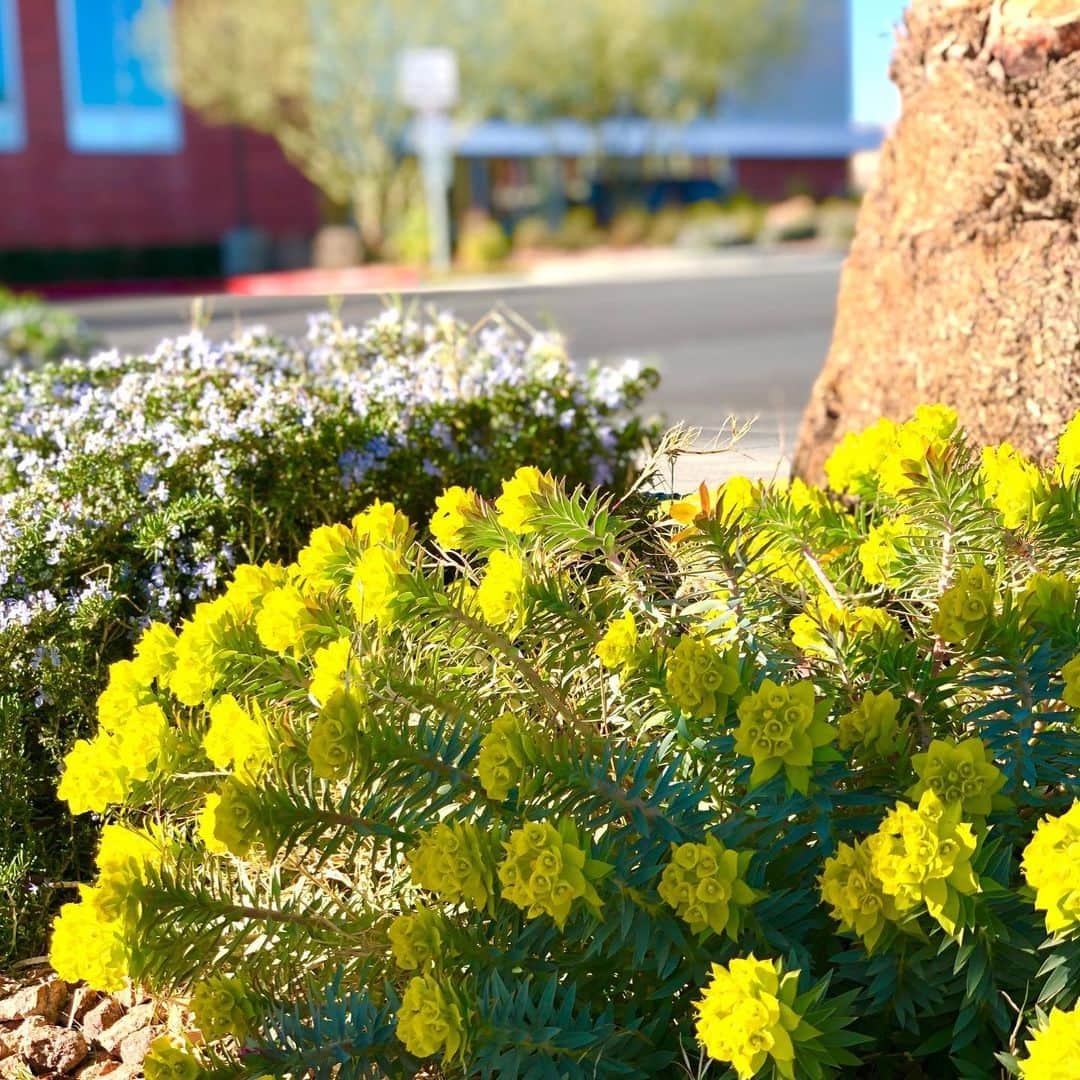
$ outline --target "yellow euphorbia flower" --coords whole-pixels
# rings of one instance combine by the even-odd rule
[[[413,913],[398,916],[391,922],[388,933],[393,958],[397,966],[405,970],[423,970],[440,959],[445,922],[439,913],[426,909],[419,909]]]
[[[824,720],[815,717],[815,693],[812,681],[803,680],[790,686],[779,685],[766,678],[758,690],[743,700],[738,707],[739,725],[735,733],[735,747],[737,752],[753,759],[754,765],[749,781],[751,789],[764,783],[782,770],[793,788],[805,794],[808,790],[815,749],[829,744],[835,736],[835,729]]]
[[[447,551],[456,550],[460,544],[469,518],[479,513],[479,497],[475,491],[455,485],[448,488],[436,498],[435,510],[431,516],[429,527],[432,535],[438,544]]]
[[[554,491],[554,482],[550,474],[542,472],[534,466],[524,466],[516,470],[512,478],[502,481],[502,492],[494,502],[500,524],[514,534],[525,535],[536,530],[530,521],[536,512],[536,496],[549,494]]]
[[[1080,1080],[1080,1007],[1067,1012],[1054,1007],[1051,1011],[1045,1025],[1034,1032],[1033,1037],[1026,1042],[1027,1057],[1019,1062],[1021,1080]]]
[[[658,890],[659,895],[696,934],[707,933],[726,934],[733,941],[737,940],[744,910],[757,901],[761,896],[743,880],[754,852],[741,852],[728,849],[714,837],[709,836],[704,843],[672,844],[671,860],[664,870]]]
[[[917,809],[898,802],[876,832],[864,841],[871,858],[872,871],[886,895],[892,898],[901,914],[923,905],[948,934],[955,935],[960,911],[960,896],[979,892],[980,885],[970,863],[978,843],[971,825],[961,821],[961,807],[958,802],[946,807],[931,790],[921,798]]]
[[[956,574],[953,584],[944,592],[940,600],[938,609],[931,622],[932,631],[944,641],[953,644],[962,644],[980,633],[994,614],[997,594],[993,578],[985,566],[978,564]]]
[[[633,612],[628,610],[621,616],[610,621],[601,640],[595,648],[595,652],[604,667],[609,670],[617,670],[633,663],[638,640],[637,627]]]
[[[840,844],[835,855],[826,860],[819,883],[822,900],[832,907],[831,914],[843,930],[856,933],[864,942],[868,952],[872,952],[889,922],[898,920],[898,912],[894,899],[885,893],[881,882],[874,872],[872,856],[867,843],[863,841],[853,846],[845,843]]]
[[[475,599],[485,620],[495,626],[517,623],[524,613],[525,577],[525,565],[520,556],[511,552],[496,550],[491,553],[484,575],[475,593]]]
[[[1006,528],[1017,529],[1034,523],[1038,518],[1048,491],[1045,479],[1040,469],[1007,442],[995,447],[985,447],[982,452],[981,476],[987,496],[1001,514]]]
[[[771,1060],[782,1077],[793,1078],[796,1055],[792,1036],[801,1023],[801,1017],[791,1009],[797,995],[798,971],[784,974],[776,961],[757,960],[752,953],[748,958],[732,960],[728,966],[712,964],[712,979],[695,1007],[698,1014],[696,1029],[698,1040],[712,1059],[722,1062],[730,1062],[740,1080],[750,1080]]]
[[[726,713],[729,698],[739,690],[741,683],[737,654],[734,650],[722,655],[708,640],[685,635],[667,660],[665,685],[675,703],[686,716],[702,719]]]
[[[911,763],[919,781],[907,791],[907,797],[917,800],[927,791],[932,791],[947,808],[958,803],[964,816],[986,817],[993,807],[994,797],[1005,783],[1007,777],[993,764],[993,756],[977,736],[957,742],[933,739],[927,751],[912,755]]]
[[[1060,933],[1080,925],[1080,800],[1076,800],[1066,813],[1057,817],[1048,816],[1039,823],[1023,854],[1022,868],[1027,884],[1036,890],[1035,907],[1044,912],[1048,933]]]
[[[523,827],[513,831],[503,845],[506,854],[498,869],[503,898],[525,910],[531,919],[547,913],[562,930],[575,902],[579,899],[595,911],[599,910],[601,901],[592,882],[609,870],[609,866],[591,861],[572,824],[564,820],[558,829],[546,822],[529,822]]]
[[[419,1058],[426,1058],[442,1051],[444,1061],[451,1062],[465,1050],[465,1027],[461,1008],[449,989],[444,987],[431,975],[417,975],[407,985],[397,1017],[396,1034],[409,1052]]]

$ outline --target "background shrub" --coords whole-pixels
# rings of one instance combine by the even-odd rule
[[[109,664],[129,654],[133,638],[150,619],[179,620],[220,588],[236,563],[291,558],[315,525],[346,518],[376,497],[391,498],[412,514],[426,514],[436,493],[451,482],[486,490],[522,460],[567,469],[581,483],[622,484],[649,430],[631,413],[655,377],[639,368],[575,370],[556,336],[520,333],[498,318],[470,330],[446,315],[416,320],[392,308],[365,326],[347,326],[330,316],[314,318],[304,341],[287,342],[255,329],[217,346],[198,333],[163,343],[150,355],[122,356],[114,352],[9,374],[0,393],[0,761],[6,781],[0,794],[0,951],[39,951],[42,925],[56,882],[82,878],[93,830],[61,812],[52,795],[58,762],[75,737],[85,731]]]
[[[16,362],[53,360],[68,356],[86,356],[98,345],[97,341],[74,315],[48,305],[32,294],[14,294],[0,287],[0,370]]]
[[[652,223],[652,216],[647,208],[641,205],[628,205],[622,207],[615,212],[608,227],[608,238],[614,247],[628,247],[643,244],[649,235]]]
[[[554,246],[573,251],[586,249],[601,242],[604,234],[597,224],[596,214],[590,206],[570,206],[564,215],[554,239]]]
[[[99,854],[100,880],[58,919],[52,959],[67,978],[89,971],[115,985],[128,973],[166,990],[225,983],[227,1010],[208,1006],[203,1031],[228,1029],[247,1046],[239,1056],[228,1040],[200,1053],[210,1075],[300,1074],[338,1060],[344,1077],[409,1074],[430,1058],[448,1075],[612,1077],[702,1074],[698,1047],[739,1076],[987,1077],[1006,1067],[1030,1080],[1076,1075],[1080,980],[1080,785],[1076,771],[1080,693],[1080,416],[1063,435],[1057,468],[1042,470],[1006,445],[979,452],[967,445],[950,410],[935,406],[845,440],[827,466],[832,492],[735,480],[666,506],[658,524],[628,503],[566,490],[535,469],[518,469],[492,506],[459,487],[443,494],[430,527],[440,546],[416,546],[406,519],[385,504],[313,535],[293,567],[243,567],[220,601],[200,607],[178,636],[158,626],[140,643],[135,664],[114,667],[97,737],[71,755],[62,790],[82,810],[123,804]],[[91,938],[106,945],[90,959],[72,943]],[[137,733],[115,724],[116,712],[141,718]]]
[[[514,227],[512,235],[512,248],[515,254],[542,250],[551,246],[553,239],[551,227],[543,216],[538,214],[530,214],[518,221]]]
[[[456,257],[460,268],[472,272],[488,272],[496,269],[504,262],[510,251],[510,243],[501,225],[484,213],[470,212],[464,220],[458,242]]]

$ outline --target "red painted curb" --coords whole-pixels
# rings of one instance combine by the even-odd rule
[[[376,264],[335,270],[311,269],[218,277],[192,278],[160,278],[53,282],[26,286],[26,290],[51,300],[72,300],[132,296],[225,294],[240,296],[330,296],[377,290],[390,291],[415,287],[423,281],[420,269],[409,266]],[[18,285],[15,291],[24,291]]]
[[[323,270],[317,269],[232,276],[224,281],[222,291],[230,295],[253,296],[322,296],[354,293],[365,291],[409,288],[418,285],[422,279],[418,268],[392,265],[373,265],[335,270]]]

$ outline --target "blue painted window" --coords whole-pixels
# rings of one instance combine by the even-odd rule
[[[182,121],[179,106],[167,80],[167,60],[170,44],[170,0],[57,0],[63,61],[68,140],[72,150],[93,153],[176,153],[182,146]]]
[[[15,0],[0,0],[0,153],[22,150],[25,136],[22,97],[19,37],[16,4]]]

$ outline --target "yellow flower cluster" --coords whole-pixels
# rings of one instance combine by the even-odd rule
[[[175,669],[176,657],[177,635],[167,623],[155,623],[147,627],[136,646],[133,664],[133,672],[139,684],[145,686],[150,686],[156,678],[163,688],[168,685],[169,679]]]
[[[443,918],[436,912],[426,909],[421,909],[412,914],[398,916],[392,921],[387,932],[393,957],[398,967],[407,970],[422,970],[436,961],[441,954],[445,923]]]
[[[78,739],[66,757],[64,770],[58,789],[59,797],[68,802],[73,813],[104,812],[109,805],[121,803],[133,786],[149,778],[169,749],[169,726],[164,713],[154,699],[152,686],[155,676],[146,651],[140,661],[119,661],[110,668],[109,681],[98,702],[99,730],[92,740]]]
[[[838,718],[838,740],[840,748],[878,757],[883,757],[897,750],[900,731],[897,719],[900,703],[889,690],[879,693],[867,692],[854,709]]]
[[[1064,682],[1064,688],[1062,694],[1062,701],[1070,707],[1080,709],[1080,654],[1064,664],[1062,668],[1062,675]]]
[[[512,552],[496,550],[490,554],[485,572],[476,591],[475,598],[484,619],[494,626],[516,626],[524,615],[525,597],[525,566],[521,556]]]
[[[198,1028],[205,1040],[214,1041],[230,1036],[242,1043],[253,1031],[255,1018],[255,1006],[251,999],[250,992],[244,980],[234,975],[212,975],[197,984],[191,996],[190,1007],[195,1016]]]
[[[738,753],[753,759],[754,765],[749,781],[750,789],[764,783],[782,770],[793,788],[805,794],[808,790],[815,749],[830,744],[835,734],[833,726],[815,715],[815,693],[812,681],[802,680],[790,686],[779,685],[766,678],[758,690],[744,699],[738,707],[739,724],[735,733],[735,747]]]
[[[979,892],[979,883],[970,862],[976,848],[976,838],[971,826],[961,821],[960,804],[945,807],[932,791],[927,791],[921,798],[917,809],[900,802],[886,817],[877,832],[866,839],[874,875],[884,891],[894,902],[901,916],[923,905],[948,934],[955,935],[960,910],[960,896]]]
[[[926,474],[926,457],[940,455],[957,430],[957,415],[953,409],[940,405],[923,405],[917,409],[913,418],[902,425],[884,418],[858,434],[849,431],[826,462],[825,469],[830,487],[837,492],[871,497],[879,488],[892,495],[900,495]]]
[[[143,1069],[145,1080],[197,1080],[205,1074],[198,1060],[185,1041],[166,1034],[159,1036],[151,1043],[143,1065]]]
[[[196,819],[196,835],[203,844],[208,852],[212,854],[223,855],[228,853],[229,849],[216,835],[217,820],[216,819],[217,809],[221,801],[221,796],[216,792],[211,792],[205,798],[202,809]]]
[[[355,531],[342,523],[317,527],[311,534],[307,544],[297,555],[298,578],[302,582],[305,593],[330,591],[348,585],[353,560]]]
[[[1067,484],[1071,483],[1080,470],[1080,411],[1067,424],[1058,442],[1057,461],[1063,482]]]
[[[770,1060],[780,1076],[793,1080],[796,1051],[793,1036],[802,1020],[792,1007],[797,995],[798,971],[784,974],[778,962],[756,959],[752,953],[748,958],[734,958],[727,967],[713,963],[711,971],[712,978],[695,1007],[697,1012],[696,1031],[699,1042],[712,1059],[722,1062],[730,1062],[740,1080],[751,1080]]]
[[[234,646],[238,634],[255,622],[267,597],[287,583],[286,569],[277,564],[267,563],[257,566],[245,563],[235,569],[233,579],[223,595],[214,600],[197,605],[191,619],[184,623],[176,643],[173,669],[167,680],[167,687],[183,705],[198,706],[211,697],[221,676],[222,663]]]
[[[1063,572],[1047,574],[1037,572],[1027,580],[1017,599],[1022,625],[1028,629],[1054,630],[1059,627],[1071,627],[1074,621],[1078,595],[1077,585]]]
[[[831,916],[839,922],[841,930],[856,933],[863,941],[868,951],[872,952],[889,923],[898,921],[898,912],[893,898],[886,894],[874,871],[871,853],[865,840],[854,845],[841,843],[835,855],[826,860],[819,883],[822,900],[832,907]]]
[[[860,605],[851,610],[840,606],[828,596],[821,595],[809,602],[804,612],[794,617],[791,622],[792,642],[807,654],[834,657],[837,646],[846,641],[855,641],[865,637],[868,643],[880,644],[884,638],[899,634],[901,628],[894,616],[880,608]]]
[[[864,578],[869,584],[893,586],[899,582],[897,572],[903,556],[910,552],[910,541],[922,531],[908,517],[902,514],[895,517],[886,519],[871,527],[865,540],[861,543],[858,552]]]
[[[733,525],[741,519],[746,510],[755,505],[760,497],[761,489],[760,485],[743,476],[733,476],[723,483],[711,489],[704,483],[692,494],[666,504],[661,509],[671,520],[683,527],[672,539],[672,543],[678,543],[699,532],[701,525],[710,520],[715,520],[728,525]]]
[[[393,619],[393,604],[401,589],[401,583],[406,571],[404,552],[399,548],[383,543],[365,548],[355,565],[348,593],[349,599],[358,618],[363,622],[374,622],[380,626],[387,626]]]
[[[609,622],[602,638],[595,648],[595,652],[605,669],[615,670],[631,666],[635,658],[638,642],[638,632],[633,612],[628,610],[621,616]]]
[[[500,801],[507,799],[511,789],[518,785],[524,774],[525,768],[532,755],[531,743],[523,727],[513,714],[505,714],[494,721],[491,729],[482,739],[477,762],[477,770],[480,781],[487,795],[492,799]]]
[[[365,691],[361,679],[361,667],[350,636],[344,635],[332,642],[317,649],[312,658],[313,669],[308,689],[311,696],[318,704],[325,704],[337,692],[346,690],[362,699]]]
[[[597,911],[600,907],[600,898],[590,879],[600,875],[610,867],[590,861],[571,822],[563,821],[558,829],[548,823],[530,822],[520,829],[514,830],[503,844],[505,856],[498,869],[503,898],[526,911],[531,919],[547,913],[562,930],[576,899]]]
[[[1046,481],[1040,469],[1007,442],[996,446],[983,448],[980,474],[987,497],[1000,513],[1006,528],[1017,529],[1035,522],[1039,516],[1048,492]]]
[[[60,978],[73,983],[84,981],[93,988],[105,991],[115,991],[123,988],[130,966],[130,952],[123,925],[119,920],[108,918],[95,903],[95,892],[90,886],[80,886],[80,902],[64,904],[54,922],[50,950],[50,963]]]
[[[444,987],[430,975],[413,976],[407,986],[397,1017],[396,1034],[409,1052],[419,1058],[426,1058],[442,1051],[444,1060],[450,1062],[462,1054],[465,1048],[465,1030],[462,1009],[450,990]]]
[[[473,823],[442,822],[422,833],[416,846],[408,853],[407,858],[414,882],[420,887],[432,891],[450,903],[465,902],[479,911],[486,907],[493,895],[493,880],[491,843],[486,832]]]
[[[858,933],[871,951],[889,922],[901,920],[923,906],[947,933],[955,936],[960,910],[960,896],[979,891],[979,882],[970,864],[977,845],[973,827],[961,821],[960,803],[945,807],[931,790],[922,795],[917,809],[905,803],[897,803],[876,832],[855,846],[841,843],[836,855],[826,861],[819,883],[823,900],[832,906],[832,915],[844,929]]]
[[[255,625],[259,641],[268,650],[284,655],[304,655],[308,652],[314,637],[318,630],[318,606],[312,598],[303,594],[294,583],[286,583],[274,589],[265,596],[256,616]]]
[[[984,817],[991,812],[995,796],[1005,784],[1006,778],[1003,772],[994,765],[992,754],[976,736],[956,743],[934,739],[927,751],[912,755],[911,764],[920,781],[907,791],[907,797],[917,801],[927,790],[933,792],[945,807],[960,805],[964,817]]]
[[[240,858],[244,858],[259,839],[263,824],[261,806],[256,789],[233,778],[229,778],[219,792],[208,796],[198,825],[199,833],[210,851],[217,853],[228,852]]]
[[[743,880],[754,853],[729,850],[714,837],[707,837],[704,843],[673,844],[671,860],[663,872],[658,891],[659,895],[697,935],[710,931],[737,940],[744,910],[760,897]]]
[[[1080,1007],[1067,1012],[1054,1007],[1051,1011],[1046,1023],[1025,1044],[1027,1056],[1019,1062],[1021,1080],[1080,1080]]]
[[[247,783],[255,783],[273,758],[268,729],[257,701],[251,700],[246,708],[231,694],[225,694],[209,708],[210,725],[203,739],[203,746],[209,760],[219,769],[233,769],[237,777]]]
[[[85,981],[94,989],[113,991],[121,989],[130,969],[130,929],[139,912],[138,889],[146,868],[159,866],[165,852],[163,842],[147,833],[110,823],[103,830],[97,860],[99,875],[95,886],[80,886],[80,901],[63,905],[54,923],[49,962],[60,977],[71,982]]]
[[[1047,932],[1057,934],[1080,926],[1080,799],[1062,816],[1044,818],[1038,825],[1023,854],[1022,869],[1028,885],[1036,890],[1035,907],[1045,913]]]
[[[448,488],[436,499],[435,510],[431,517],[429,525],[430,531],[437,543],[446,551],[456,550],[460,545],[464,536],[464,531],[471,517],[478,515],[480,507],[479,497],[475,491],[454,485]]]
[[[368,509],[354,517],[351,527],[360,552],[352,563],[352,571],[347,590],[348,599],[361,623],[374,622],[380,627],[388,625],[393,620],[394,603],[401,589],[407,570],[405,555],[414,533],[407,517],[390,504],[376,500]]]
[[[684,715],[698,719],[722,715],[726,712],[728,698],[739,690],[741,683],[737,655],[734,649],[723,655],[706,639],[684,635],[668,659],[666,667],[666,687],[672,698]]]
[[[994,614],[996,595],[995,582],[989,571],[981,564],[957,572],[952,585],[943,593],[931,624],[932,631],[945,642],[952,644],[962,644],[980,633]]]
[[[542,472],[534,466],[524,466],[517,469],[513,477],[503,480],[501,494],[495,499],[495,508],[498,514],[498,521],[505,528],[518,535],[525,535],[536,531],[532,521],[536,513],[538,497],[549,495],[554,492],[554,482],[550,474]]]
[[[307,750],[315,776],[328,782],[349,777],[363,755],[362,723],[363,719],[363,699],[350,691],[338,690],[326,701],[311,729]]]

